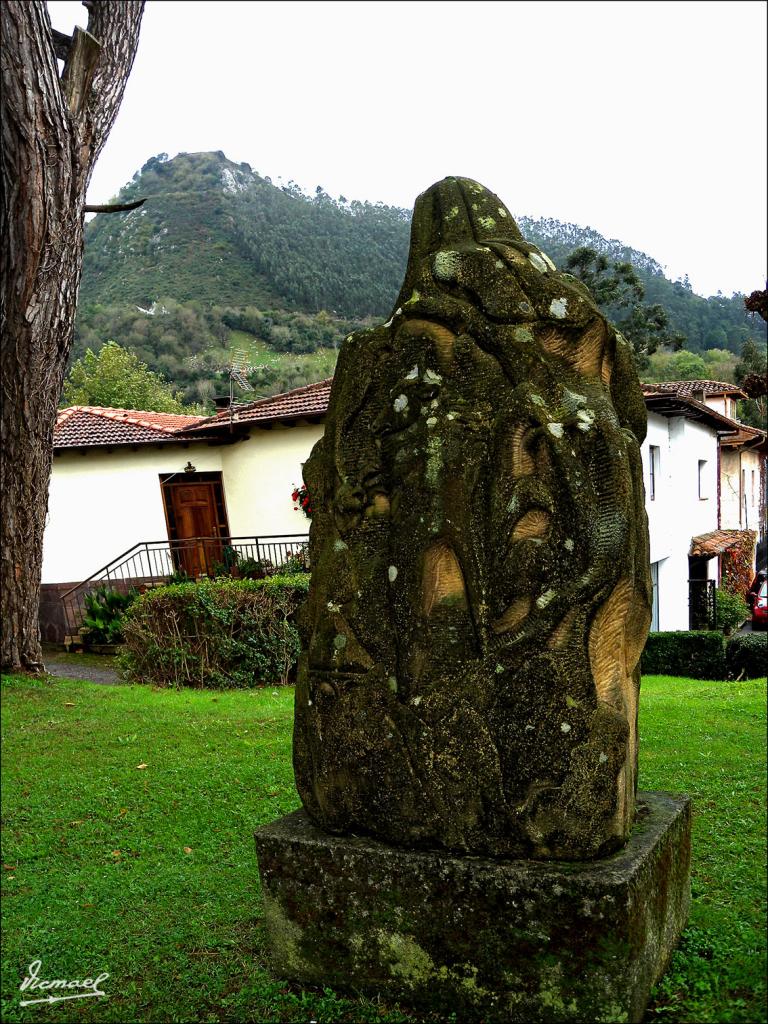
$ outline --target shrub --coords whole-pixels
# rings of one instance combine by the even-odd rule
[[[726,669],[723,635],[718,631],[675,631],[650,633],[641,658],[641,673],[704,679],[725,679]]]
[[[275,574],[260,581],[260,585],[268,592],[280,592],[284,591],[293,595],[295,602],[294,611],[308,592],[311,577],[309,573],[303,571],[301,572]]]
[[[736,635],[729,639],[726,646],[726,658],[729,677],[752,679],[765,676],[768,669],[768,634],[745,633]]]
[[[308,576],[273,576],[263,580],[220,578],[173,585],[150,591],[137,600],[124,619],[125,646],[119,663],[130,679],[162,686],[182,687],[243,688],[264,684],[286,683],[298,656],[299,646],[298,634],[291,620],[308,587]]]
[[[240,578],[258,580],[269,576],[275,572],[273,564],[268,558],[257,560],[250,556],[238,559],[236,566]]]
[[[212,569],[212,576],[230,575],[233,567],[237,566],[240,560],[238,553],[231,545],[224,545],[222,549],[222,557],[221,561],[214,562]]]
[[[181,568],[176,570],[167,577],[165,581],[165,585],[171,585],[180,583],[193,582],[194,578],[185,569]]]
[[[735,628],[739,627],[748,617],[749,611],[745,602],[741,596],[718,587],[716,591],[716,606],[717,626],[727,635]]]
[[[297,552],[289,551],[285,559],[281,564],[279,570],[281,575],[303,573],[308,573],[310,570],[307,562],[308,554],[306,547],[302,547]]]
[[[84,600],[85,615],[80,626],[80,631],[85,645],[112,645],[123,642],[122,624],[125,613],[138,597],[138,592],[133,588],[126,592],[116,590],[105,584],[86,594]]]

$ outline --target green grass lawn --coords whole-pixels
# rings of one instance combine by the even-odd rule
[[[255,828],[298,807],[290,755],[293,692],[289,688],[230,692],[178,692],[126,686],[102,686],[63,679],[40,681],[11,677],[3,683],[3,878],[4,900],[3,1020],[11,1021],[421,1021],[396,1007],[272,980],[266,970],[257,867],[252,836]],[[651,677],[644,680],[641,707],[641,787],[690,793],[694,801],[693,902],[689,925],[667,975],[655,991],[646,1019],[676,1022],[756,1022],[765,1020],[765,681],[718,683]],[[107,997],[20,1009],[19,982],[34,959],[42,959],[41,977],[74,979],[108,972]]]

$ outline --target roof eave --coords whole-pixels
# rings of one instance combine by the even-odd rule
[[[644,399],[647,410],[669,418],[676,416],[683,416],[694,421],[706,423],[714,428],[718,435],[733,434],[738,433],[738,427],[734,426],[727,418],[702,404],[690,399],[669,393],[665,394],[644,395]]]
[[[193,441],[202,442],[211,440],[210,436],[184,437],[173,435],[166,435],[153,439],[129,440],[120,440],[65,444],[58,444],[54,442],[53,449],[54,454],[69,451],[76,451],[106,449],[145,447],[172,445],[186,445]]]

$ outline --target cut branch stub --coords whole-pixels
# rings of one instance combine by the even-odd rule
[[[86,106],[90,97],[91,85],[101,51],[101,43],[86,30],[76,27],[72,39],[61,80],[63,93],[71,115],[75,118],[79,118]]]
[[[141,207],[147,201],[146,197],[130,203],[122,204],[115,204],[97,205],[85,204],[84,209],[84,213],[103,213],[126,212]]]

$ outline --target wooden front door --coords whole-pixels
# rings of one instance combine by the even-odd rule
[[[163,494],[168,527],[176,568],[196,577],[202,574],[213,575],[216,564],[222,561],[222,545],[228,534],[220,474],[216,473],[190,474],[180,479],[175,475],[162,483]]]

